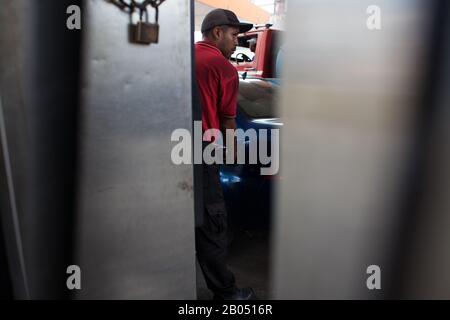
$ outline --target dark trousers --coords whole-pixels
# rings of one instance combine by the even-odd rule
[[[203,164],[203,202],[204,206],[203,215],[203,224],[197,228],[195,233],[197,258],[209,289],[214,292],[221,293],[231,292],[236,290],[234,274],[227,268],[227,258],[228,244],[227,229],[228,225],[227,220],[227,214],[222,189],[220,184],[219,169],[218,165],[211,165]]]

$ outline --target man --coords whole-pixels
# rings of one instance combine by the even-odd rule
[[[250,51],[255,54],[256,54],[257,40],[257,38],[250,38],[252,39],[248,40],[249,46]],[[252,55],[254,56],[248,59],[251,60],[248,62],[254,61],[255,57],[255,55]]]
[[[237,71],[228,60],[236,49],[238,42],[237,34],[249,31],[253,26],[252,24],[241,23],[232,11],[221,9],[217,9],[210,12],[204,19],[201,29],[204,39],[196,44],[196,75],[202,110],[202,128],[204,132],[209,129],[215,129],[224,131],[228,129],[236,129],[236,114],[239,80]],[[219,168],[217,164],[208,165],[203,163],[203,184],[204,222],[202,226],[196,228],[196,243],[197,257],[208,287],[214,294],[214,299],[235,300],[245,300],[256,299],[254,292],[251,288],[237,288],[233,273],[228,269],[226,264],[228,240],[227,235],[227,214],[219,177]]]
[[[249,46],[249,48],[252,53],[256,53],[257,42],[257,38],[250,38],[252,39],[248,40]]]

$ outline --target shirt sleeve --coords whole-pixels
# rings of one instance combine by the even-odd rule
[[[239,84],[239,80],[237,71],[234,67],[230,65],[230,67],[225,70],[220,78],[218,106],[218,110],[220,117],[229,118],[235,118],[237,109],[237,100]]]

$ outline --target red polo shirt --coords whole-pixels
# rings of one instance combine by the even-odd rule
[[[237,71],[229,61],[224,57],[219,49],[203,41],[195,44],[196,54],[196,75],[202,106],[202,125],[203,131],[210,129],[220,129],[220,118],[236,118],[238,88],[239,86],[239,80]]]

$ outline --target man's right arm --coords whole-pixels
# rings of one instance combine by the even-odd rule
[[[237,128],[237,126],[235,118],[222,117],[221,122],[221,129],[223,137],[225,137],[224,140],[225,146],[228,143],[226,139],[227,138],[226,131],[228,129],[232,129],[234,133],[234,132]],[[237,156],[237,138],[233,133],[234,139],[233,143],[234,147],[234,159],[236,162]]]
[[[229,65],[223,70],[220,83],[220,96],[219,113],[221,130],[225,139],[225,145],[226,143],[226,130],[229,129],[233,130],[233,135],[234,137],[234,132],[237,128],[236,122],[237,102],[239,82],[238,74],[236,70],[233,66]],[[237,140],[235,136],[233,143],[234,147],[234,158],[236,161],[237,155]]]

